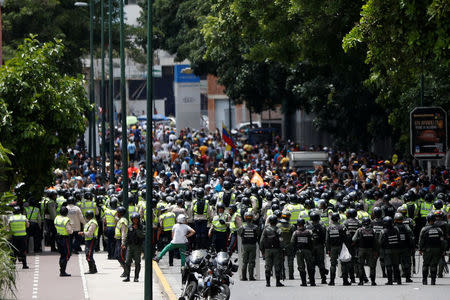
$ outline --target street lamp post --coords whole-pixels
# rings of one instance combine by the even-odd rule
[[[153,176],[152,159],[153,145],[152,140],[153,124],[152,120],[153,112],[152,106],[153,98],[152,76],[153,62],[153,52],[151,39],[152,35],[151,9],[152,1],[148,0],[147,3],[147,122],[146,145],[146,168],[147,172],[146,177],[146,220],[148,220],[146,224],[145,251],[147,254],[146,262],[151,262],[152,241],[153,231],[151,219],[153,221],[152,193],[153,187]],[[152,294],[152,268],[151,263],[145,263],[145,295],[144,300],[153,299]]]
[[[89,92],[89,96],[91,104],[95,102],[94,97],[94,84],[93,82],[94,78],[93,73],[94,69],[93,62],[93,17],[94,13],[93,10],[94,6],[93,0],[91,0],[89,4],[85,2],[75,2],[74,5],[76,7],[90,7],[90,23],[89,27],[90,37],[90,71]],[[95,115],[95,109],[89,115],[89,125],[88,140],[89,138],[88,145],[88,153],[89,157],[92,157],[93,142],[93,135],[92,137],[93,129],[93,124],[95,123],[94,119]]]
[[[102,185],[104,185],[106,177],[106,156],[105,151],[106,151],[105,147],[106,139],[105,140],[106,128],[105,122],[106,114],[106,110],[105,87],[105,68],[104,45],[104,0],[101,0],[101,88],[100,95],[101,99],[102,115],[102,124],[101,122],[102,130],[102,145],[101,149],[102,165],[101,164],[102,170]]]
[[[127,115],[126,108],[125,80],[125,62],[124,39],[124,7],[123,0],[119,0],[120,26],[120,88],[121,110],[122,132],[122,178],[123,200],[123,205],[128,213],[128,166],[127,143],[127,128],[126,119]]]
[[[94,28],[93,24],[95,0],[90,0],[89,4],[90,12],[90,63],[91,67],[90,74],[90,102],[94,104],[94,108],[91,113],[92,137],[91,136],[92,146],[92,153],[94,168],[96,168],[96,123],[95,116],[96,110],[95,106],[94,79],[94,57],[93,59],[94,53]]]
[[[109,91],[108,95],[109,99],[109,116],[110,138],[109,150],[110,156],[110,184],[114,184],[114,135],[115,131],[114,124],[114,106],[113,99],[114,89],[113,82],[114,84],[113,63],[113,51],[112,44],[113,46],[112,37],[112,15],[113,9],[112,0],[108,0],[108,27],[109,31],[108,35],[109,43],[109,82],[108,80],[109,87]]]

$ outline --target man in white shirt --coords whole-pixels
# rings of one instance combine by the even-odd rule
[[[188,242],[188,238],[194,235],[195,231],[190,226],[186,225],[186,217],[183,213],[177,216],[177,224],[174,225],[172,229],[172,241],[166,246],[164,248],[161,253],[153,258],[157,263],[164,256],[166,252],[175,249],[180,249],[181,266],[184,267],[185,263],[185,257],[186,245]]]
[[[81,209],[77,206],[73,204],[75,204],[75,200],[72,196],[67,199],[67,204],[68,214],[67,216],[70,220],[70,222],[73,232],[71,235],[71,241],[73,252],[74,254],[78,254],[81,249],[80,245],[81,243],[81,237],[78,233],[82,230],[81,225],[82,224],[86,224],[86,222],[84,218]]]

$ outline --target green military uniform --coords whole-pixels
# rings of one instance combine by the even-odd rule
[[[389,285],[393,285],[393,275],[395,278],[397,283],[401,285],[401,280],[399,268],[400,258],[400,251],[399,247],[400,243],[400,232],[398,228],[392,226],[383,230],[380,239],[380,245],[384,252],[384,260],[387,273],[388,282],[385,284]]]
[[[312,231],[313,235],[313,241],[312,254],[314,263],[319,269],[321,277],[322,284],[326,284],[326,276],[328,272],[325,267],[325,256],[324,247],[326,235],[326,228],[321,224],[317,221],[313,221],[313,224],[307,227]]]
[[[125,271],[126,279],[130,280],[129,279],[132,261],[134,260],[135,264],[135,270],[134,281],[137,282],[138,280],[141,267],[141,259],[142,249],[145,238],[145,234],[144,227],[139,223],[138,228],[134,228],[132,223],[128,228],[127,239],[126,237],[125,246],[127,247],[125,265]]]
[[[301,286],[306,286],[306,271],[307,269],[311,287],[312,286],[315,286],[315,279],[314,277],[315,269],[312,251],[313,247],[313,232],[310,230],[304,227],[296,230],[292,236],[291,241],[294,246],[296,252],[297,258],[297,263],[302,283]],[[306,269],[305,266],[305,261],[306,263]]]
[[[400,256],[400,261],[402,268],[402,270],[406,278],[406,282],[412,282],[411,277],[411,254],[415,247],[414,240],[414,236],[412,231],[408,225],[401,223],[396,225],[400,232],[400,242],[399,246]]]
[[[295,226],[285,220],[281,220],[277,225],[281,232],[280,243],[281,241],[281,246],[283,257],[287,257],[289,274],[289,279],[292,280],[294,279],[294,262],[295,252],[293,246],[291,242],[291,237],[295,230]],[[282,268],[283,274],[283,280],[286,276],[284,272],[284,260],[283,263],[283,270]]]
[[[431,284],[434,285],[435,283],[437,272],[437,267],[444,251],[446,247],[446,242],[444,238],[442,230],[438,227],[433,224],[424,227],[420,232],[419,241],[419,249],[423,254],[423,269],[422,267],[423,284],[427,284],[428,273],[430,270],[431,280]]]
[[[358,229],[353,237],[353,241],[358,247],[358,261],[360,270],[359,271],[359,276],[360,280],[359,285],[363,285],[364,281],[364,265],[367,264],[370,268],[370,277],[372,285],[376,285],[375,281],[376,273],[376,265],[377,243],[377,236],[373,228],[369,224],[368,226],[364,226]]]
[[[242,280],[247,280],[247,270],[248,268],[249,280],[255,280],[254,275],[254,270],[256,263],[256,251],[257,247],[256,243],[258,242],[259,231],[258,226],[250,222],[246,222],[238,229],[237,234],[241,237],[242,241],[242,252],[243,250],[242,257]]]
[[[275,268],[275,274],[277,282],[277,285],[280,284],[282,263],[282,258],[280,240],[281,232],[278,226],[270,225],[265,227],[262,233],[260,243],[260,248],[262,252],[265,256],[265,267],[266,285],[270,287],[270,282],[271,272],[272,268]]]
[[[344,226],[333,221],[327,229],[325,243],[326,249],[330,257],[330,265],[331,263],[330,272],[330,280],[329,285],[333,286],[335,284],[336,270],[338,263],[338,258],[342,249],[342,246],[346,240],[347,234]],[[342,272],[344,283],[344,285],[351,285],[348,281],[348,275],[349,264],[342,262]]]

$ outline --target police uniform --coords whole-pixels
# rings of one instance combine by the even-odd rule
[[[364,226],[358,229],[353,237],[353,242],[357,245],[358,249],[359,276],[360,280],[359,285],[363,285],[365,272],[364,271],[364,265],[367,264],[370,268],[370,277],[372,285],[376,285],[375,281],[376,273],[376,263],[377,247],[378,243],[376,234],[373,228],[369,225],[370,226]]]
[[[281,236],[280,238],[283,257],[283,269],[282,267],[283,275],[284,280],[286,276],[284,269],[284,257],[287,257],[288,266],[289,274],[289,278],[290,280],[294,279],[294,261],[295,253],[293,245],[291,242],[292,235],[295,231],[295,226],[286,220],[282,219],[277,225],[281,232]]]
[[[9,216],[8,221],[9,230],[11,235],[11,243],[13,246],[13,261],[15,262],[17,258],[23,265],[23,269],[28,269],[26,258],[27,244],[27,233],[26,231],[29,226],[29,222],[25,216],[21,214],[16,214]]]
[[[324,260],[325,260],[324,243],[325,245],[326,228],[322,224],[318,223],[312,223],[308,228],[312,231],[313,235],[313,239],[312,256],[315,264],[319,269],[322,281],[322,285],[326,283],[326,275],[328,274],[328,270],[326,270]]]
[[[116,219],[115,220],[116,211],[115,209],[107,208],[104,211],[104,223],[106,228],[105,229],[105,235],[107,238],[107,244],[106,246],[108,254],[108,259],[114,259],[114,253],[115,241],[114,237],[115,233]]]
[[[265,267],[266,285],[270,287],[270,280],[272,268],[275,268],[275,276],[277,281],[277,285],[282,284],[280,283],[281,277],[282,259],[280,243],[280,239],[281,233],[279,227],[272,225],[270,225],[265,227],[262,233],[260,243],[260,248],[265,257]]]
[[[159,242],[159,249],[162,250],[168,244],[169,244],[172,238],[172,229],[175,224],[176,221],[175,214],[168,211],[160,215],[159,219],[160,225],[160,230],[161,228],[160,234],[158,238]],[[169,265],[173,267],[174,252],[175,251],[171,250],[169,252]]]
[[[29,237],[33,237],[33,244],[34,248],[33,248],[35,253],[43,251],[42,250],[42,233],[40,225],[41,221],[41,216],[40,209],[37,207],[31,206],[24,207],[25,213],[30,225],[27,229],[28,238]]]
[[[239,227],[237,233],[242,239],[242,279],[247,281],[247,271],[248,269],[249,279],[254,281],[254,272],[256,257],[256,251],[257,247],[256,244],[258,241],[259,231],[258,226],[250,222],[245,222],[243,226]]]
[[[114,254],[115,258],[119,261],[120,264],[124,269],[125,272],[125,264],[126,252],[125,243],[126,237],[128,230],[128,222],[126,218],[122,217],[118,220],[118,221],[115,227],[115,236],[114,234],[115,242],[115,250]],[[126,274],[121,274],[124,275]]]
[[[343,225],[332,222],[327,229],[325,242],[327,251],[330,257],[330,265],[331,263],[330,272],[330,280],[329,285],[333,286],[335,284],[336,270],[338,263],[338,258],[342,249],[342,247],[346,240],[347,236],[345,227]],[[350,282],[348,280],[349,272],[349,263],[341,262],[343,279],[344,285],[350,285]]]
[[[97,270],[94,258],[95,247],[96,241],[98,237],[98,233],[99,227],[95,217],[94,217],[86,223],[84,227],[85,247],[85,253],[89,268],[89,273],[94,274],[92,273],[97,273]]]
[[[411,277],[411,254],[414,250],[414,236],[412,231],[409,227],[403,223],[394,225],[399,229],[400,233],[400,241],[399,245],[400,257],[400,262],[402,269],[403,273],[405,276],[407,282],[412,282]]]
[[[378,245],[378,255],[382,272],[382,277],[385,278],[387,277],[384,259],[384,249],[380,247],[379,242],[381,240],[381,236],[384,230],[382,218],[376,218],[374,220],[373,218],[371,225],[375,232]],[[377,262],[377,258],[375,258],[375,265]]]
[[[428,271],[430,272],[431,282],[432,286],[435,282],[437,273],[437,267],[446,247],[446,242],[444,239],[443,233],[440,228],[433,224],[434,225],[428,225],[423,228],[420,233],[419,240],[419,250],[423,255],[423,269],[422,267],[423,284],[427,284]]]
[[[304,227],[301,229],[297,229],[292,236],[291,241],[294,246],[296,252],[297,260],[297,264],[300,276],[302,282],[301,286],[306,286],[306,270],[308,271],[309,280],[311,286],[315,286],[315,280],[314,276],[315,272],[315,268],[313,256],[312,252],[313,246],[313,232],[309,229]],[[306,263],[306,269],[305,267],[305,261]]]
[[[240,215],[236,210],[231,216],[229,224],[230,236],[230,240],[227,251],[231,256],[234,251],[235,251],[237,243],[237,232],[241,225],[241,219]]]
[[[192,210],[192,214],[194,222],[194,229],[196,233],[195,236],[195,244],[196,242],[195,249],[208,249],[208,222],[211,218],[211,211],[208,200],[197,200],[199,199],[193,201]]]
[[[349,251],[352,256],[352,258],[348,265],[349,275],[350,278],[352,283],[356,283],[355,277],[355,273],[358,274],[359,272],[358,262],[356,253],[356,249],[352,244],[352,239],[357,230],[357,229],[361,227],[361,223],[357,219],[353,218],[347,218],[343,223],[346,229],[347,235],[347,240],[346,247],[347,245]]]
[[[57,233],[56,237],[56,241],[58,246],[58,250],[60,254],[59,264],[60,266],[60,276],[71,276],[66,273],[66,267],[68,262],[70,258],[72,249],[71,250],[70,236],[73,232],[73,230],[70,223],[70,219],[66,216],[59,215],[54,219],[54,223]]]
[[[125,245],[127,248],[125,266],[125,271],[128,281],[130,274],[132,259],[135,263],[135,270],[134,281],[137,282],[138,280],[141,267],[141,258],[142,248],[145,238],[145,234],[143,226],[139,222],[138,228],[133,228],[133,223],[129,226],[126,240]]]
[[[230,216],[226,213],[218,213],[213,217],[211,230],[212,236],[212,244],[215,248],[216,252],[226,251],[227,233],[227,228],[228,230],[227,224],[229,217]]]
[[[388,280],[387,285],[393,285],[393,276],[399,285],[401,284],[401,280],[399,268],[400,258],[400,252],[399,248],[400,240],[400,230],[396,227],[393,226],[389,228],[385,228],[381,236],[380,246],[384,249],[384,257]]]

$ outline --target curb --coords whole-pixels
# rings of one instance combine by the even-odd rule
[[[169,283],[156,262],[152,260],[152,266],[155,273],[158,278],[160,284],[163,288],[164,292],[169,300],[176,300],[178,299],[175,295]]]

